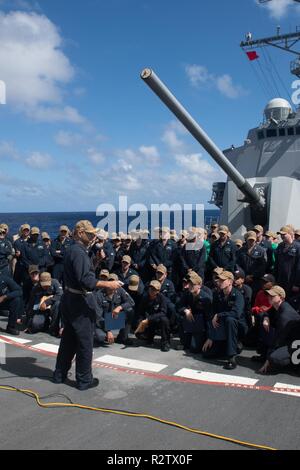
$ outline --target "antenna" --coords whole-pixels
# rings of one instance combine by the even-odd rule
[[[300,78],[300,51],[294,50],[294,45],[300,41],[300,32],[297,28],[295,33],[285,34],[280,34],[280,27],[277,27],[277,35],[270,37],[254,40],[252,39],[252,35],[250,32],[246,37],[246,41],[242,41],[240,45],[243,49],[247,51],[251,51],[254,46],[257,47],[271,46],[296,55],[297,59],[291,62],[290,72]],[[265,3],[273,0],[260,0],[260,3]],[[293,0],[296,1],[300,4],[300,0]]]

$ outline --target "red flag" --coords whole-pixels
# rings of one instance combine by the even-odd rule
[[[250,61],[251,61],[255,60],[259,58],[259,56],[256,51],[251,51],[246,53]]]

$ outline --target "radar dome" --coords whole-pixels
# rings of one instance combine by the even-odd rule
[[[292,112],[292,108],[290,104],[287,100],[280,98],[275,98],[270,101],[267,105],[265,109],[265,116],[268,121],[272,118],[276,120],[276,121],[280,121],[287,120],[289,116]]]

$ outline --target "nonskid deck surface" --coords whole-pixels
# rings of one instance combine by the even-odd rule
[[[255,351],[245,350],[238,359],[238,368],[231,373],[224,370],[222,361],[205,361],[200,356],[173,349],[168,353],[161,353],[158,339],[155,348],[148,348],[139,343],[137,347],[126,347],[118,344],[94,349],[93,374],[100,379],[100,387],[81,393],[74,387],[75,372],[73,367],[67,384],[55,385],[50,381],[60,340],[43,333],[28,336],[22,332],[19,337],[12,337],[0,331],[0,348],[5,348],[6,360],[0,369],[0,384],[35,390],[42,396],[59,393],[67,395],[75,402],[98,407],[119,409],[149,414],[208,432],[262,445],[283,449],[299,448],[299,423],[300,377],[289,373],[266,376],[257,374],[258,365],[250,361]],[[160,449],[239,449],[236,445],[195,435],[152,422],[117,416],[65,409],[44,410],[37,407],[32,399],[9,392],[1,392],[1,448],[40,449],[51,448],[68,449]],[[4,318],[0,319],[0,326],[3,330],[6,324]],[[66,401],[61,397],[55,397],[49,401]],[[175,337],[172,341],[173,348],[179,342]],[[30,424],[30,433],[24,432]]]

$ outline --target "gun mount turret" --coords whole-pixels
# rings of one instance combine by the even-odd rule
[[[286,224],[291,223],[300,228],[300,212],[298,208],[300,197],[300,111],[295,115],[279,112],[286,108],[278,110],[283,104],[277,100],[270,102],[265,111],[267,121],[261,128],[250,131],[243,147],[235,148],[222,152],[185,109],[151,69],[147,68],[140,74],[144,82],[148,85],[225,172],[228,176],[227,183],[215,183],[213,189],[213,197],[211,202],[221,208],[221,223],[229,225],[234,236],[241,236],[249,229],[258,224],[275,231]],[[281,161],[285,155],[285,151],[294,157],[287,162]],[[287,127],[291,116],[293,120],[293,131]],[[247,180],[236,168],[242,168]],[[282,121],[277,121],[274,116],[280,119],[286,119]]]

